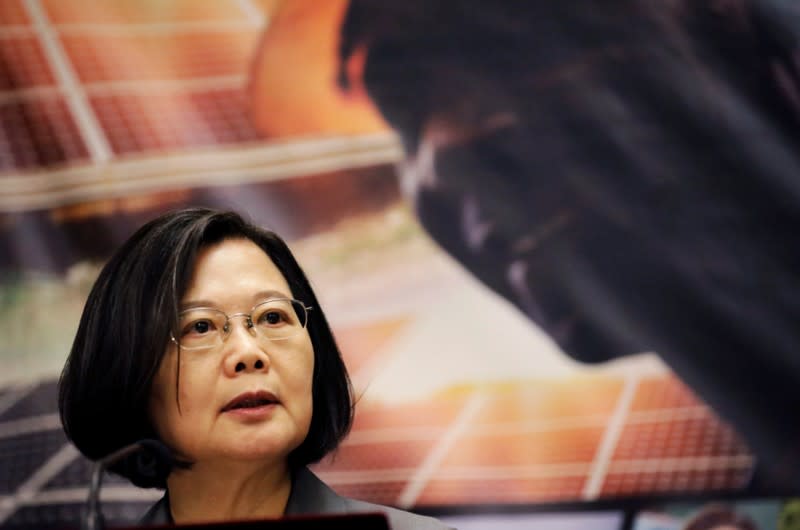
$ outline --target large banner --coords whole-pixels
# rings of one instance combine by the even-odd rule
[[[555,2],[324,0],[163,0],[112,2],[85,0],[1,0],[0,5],[0,465],[0,524],[53,526],[77,522],[89,480],[89,464],[65,438],[56,412],[57,382],[89,288],[105,260],[136,228],[160,213],[192,204],[234,209],[287,238],[314,286],[334,329],[357,394],[355,428],[337,452],[313,468],[330,486],[348,496],[452,517],[463,528],[550,522],[540,511],[574,511],[552,528],[612,528],[633,524],[625,506],[653,507],[639,516],[637,528],[674,528],[712,508],[665,507],[654,500],[793,495],[800,491],[800,244],[800,8],[784,0]],[[162,493],[138,489],[113,476],[106,479],[104,511],[111,522],[132,522]],[[782,514],[779,502],[747,516],[758,527]]]

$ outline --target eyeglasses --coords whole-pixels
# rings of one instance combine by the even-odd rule
[[[215,308],[193,308],[179,313],[178,336],[173,333],[171,339],[183,349],[192,350],[208,349],[221,345],[231,332],[231,320],[236,317],[245,317],[245,325],[259,340],[276,341],[286,340],[300,333],[307,326],[308,312],[312,308],[297,300],[280,298],[263,301],[254,306],[249,313],[237,313],[229,315]]]

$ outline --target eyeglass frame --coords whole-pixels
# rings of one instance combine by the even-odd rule
[[[309,311],[313,310],[313,306],[306,306],[304,302],[291,298],[270,298],[257,303],[247,312],[240,312],[229,315],[220,309],[208,306],[192,307],[178,313],[178,320],[183,315],[191,311],[204,310],[209,310],[217,312],[225,316],[225,323],[223,330],[227,327],[229,331],[217,335],[222,337],[219,343],[214,345],[194,347],[181,345],[178,339],[175,338],[174,331],[170,331],[170,340],[180,348],[192,351],[196,351],[215,348],[223,344],[224,342],[231,333],[232,329],[229,325],[233,317],[246,317],[246,323],[247,329],[255,329],[256,327],[252,319],[253,313],[259,306],[272,302],[279,301],[288,301],[294,309],[296,303],[303,308],[304,317],[301,329],[307,329],[309,318]],[[279,341],[286,340],[297,335],[291,335],[283,338],[276,339],[264,337],[271,341]],[[260,336],[256,330],[256,337]]]

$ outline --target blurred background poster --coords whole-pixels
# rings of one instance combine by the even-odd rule
[[[375,502],[466,518],[480,506],[611,506],[612,515],[599,514],[594,528],[615,528],[623,521],[614,502],[656,497],[739,494],[749,492],[760,461],[735,419],[709,398],[725,402],[724,388],[703,386],[655,353],[662,343],[597,341],[598,358],[584,358],[520,298],[485,276],[483,256],[474,263],[438,220],[452,205],[445,200],[437,208],[420,202],[426,159],[449,140],[481,137],[479,130],[449,125],[415,137],[396,112],[423,103],[414,75],[393,77],[367,62],[369,43],[379,42],[388,15],[366,9],[360,16],[346,0],[161,0],[106,2],[91,0],[0,0],[0,449],[0,524],[53,526],[76,520],[88,485],[88,464],[63,437],[56,409],[56,383],[91,284],[108,255],[146,220],[171,209],[192,205],[232,208],[286,237],[309,276],[339,340],[358,398],[355,428],[335,456],[315,465],[315,471],[339,493]],[[104,495],[106,518],[115,523],[135,521],[160,492],[139,490],[109,476]],[[497,223],[480,218],[482,202],[458,206],[467,243],[482,244]],[[447,110],[468,125],[478,112],[489,131],[499,131],[518,120],[512,114],[482,109],[480,103]],[[375,79],[402,81],[392,99],[377,97]],[[542,528],[585,528],[586,514],[570,522],[541,520]],[[497,181],[497,200],[514,191],[489,173],[479,176],[488,190]],[[458,168],[496,159],[471,152],[455,158]],[[390,40],[386,57],[408,60],[399,40]],[[631,335],[642,324],[631,316]],[[491,528],[501,523],[484,514]]]

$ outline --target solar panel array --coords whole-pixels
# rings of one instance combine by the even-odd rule
[[[246,96],[246,75],[266,16],[261,3],[249,1],[140,3],[108,3],[87,1],[4,0],[0,9],[0,172],[10,173],[42,167],[98,163],[134,154],[182,151],[217,145],[253,142],[259,137],[249,117]]]
[[[353,433],[333,460],[317,466],[320,475],[337,489],[349,495],[402,506],[498,503],[544,503],[631,497],[653,494],[735,490],[745,485],[753,469],[753,460],[746,446],[710,409],[693,398],[684,406],[663,406],[644,413],[629,411],[619,426],[612,421],[624,384],[623,380],[597,377],[578,385],[570,380],[545,383],[541,381],[518,381],[493,390],[476,387],[471,394],[462,389],[457,394],[436,396],[436,400],[409,406],[362,403]],[[671,375],[639,381],[636,396],[646,395],[659,387],[688,398],[693,394]],[[604,458],[600,447],[614,429],[619,429],[612,453]],[[589,484],[599,480],[599,487],[595,492]],[[596,409],[587,414],[586,403]]]

